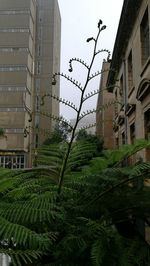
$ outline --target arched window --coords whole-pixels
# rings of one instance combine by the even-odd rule
[[[150,95],[150,80],[145,78],[145,79],[142,80],[139,86],[136,97],[137,99],[137,100],[141,101],[145,100],[143,99],[146,98],[149,93]]]

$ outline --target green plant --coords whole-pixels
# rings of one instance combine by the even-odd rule
[[[123,148],[119,153],[119,158],[115,159],[118,151],[114,151],[109,161],[108,156],[101,158],[96,158],[91,161],[91,165],[85,167],[79,172],[73,172],[71,169],[78,159],[78,154],[89,151],[89,147],[83,146],[73,149],[65,176],[62,193],[58,196],[57,190],[59,182],[58,176],[62,162],[65,148],[61,150],[54,145],[42,148],[39,160],[43,160],[44,154],[45,167],[41,167],[30,170],[25,170],[15,171],[3,169],[0,174],[0,221],[1,225],[0,236],[1,239],[8,239],[2,242],[0,251],[11,256],[13,265],[27,265],[31,260],[34,265],[119,265],[131,265],[136,266],[139,260],[140,266],[149,265],[149,247],[138,230],[135,221],[136,217],[142,219],[146,223],[149,217],[150,199],[149,189],[145,187],[143,191],[135,187],[128,184],[134,184],[134,180],[148,178],[150,171],[150,163],[143,163],[131,167],[127,166],[123,168],[118,165],[129,153],[133,154],[138,147],[145,147],[149,144],[145,141],[141,141],[135,145]],[[139,257],[137,257],[137,249],[140,249]],[[114,166],[109,167],[110,163]]]
[[[89,143],[93,144],[93,147],[95,144],[95,152],[94,157],[96,156],[100,156],[102,154],[103,148],[103,140],[98,138],[96,135],[89,133],[84,129],[80,129],[82,130],[79,130],[76,136],[76,141],[80,141]]]
[[[99,89],[98,91],[91,92],[90,94],[86,94],[86,92],[88,85],[91,81],[95,77],[100,75],[102,73],[100,71],[96,72],[93,75],[92,70],[93,66],[96,56],[102,52],[107,52],[108,56],[108,61],[109,59],[110,53],[107,49],[97,50],[98,40],[101,32],[106,29],[106,27],[101,20],[99,20],[98,25],[98,32],[96,38],[92,37],[88,38],[87,40],[88,44],[90,41],[94,42],[93,54],[92,56],[90,65],[87,64],[87,63],[80,59],[76,58],[72,58],[69,62],[69,72],[73,72],[73,62],[75,61],[81,64],[85,67],[87,71],[87,75],[83,86],[77,81],[72,79],[71,77],[66,75],[62,73],[56,73],[53,75],[53,79],[52,84],[55,85],[57,81],[56,78],[57,76],[61,76],[68,80],[70,82],[77,87],[80,92],[79,103],[79,107],[77,108],[74,104],[64,100],[65,99],[61,99],[57,98],[54,94],[49,96],[67,105],[76,111],[76,121],[74,126],[70,128],[71,134],[70,141],[68,142],[68,146],[63,162],[60,173],[59,179],[58,194],[60,194],[63,186],[63,183],[65,172],[72,147],[72,145],[76,135],[76,130],[79,122],[86,116],[96,111],[95,109],[91,110],[88,110],[85,112],[82,111],[83,103],[96,94],[99,93]],[[43,99],[48,96],[50,95],[44,95]]]

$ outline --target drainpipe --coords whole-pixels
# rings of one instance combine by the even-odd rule
[[[127,80],[126,65],[126,61],[124,58],[123,62],[124,74],[124,103],[125,113],[126,111],[128,100],[128,95],[127,88],[128,90],[127,85]],[[128,142],[128,123],[126,113],[125,115],[125,144],[129,143]]]

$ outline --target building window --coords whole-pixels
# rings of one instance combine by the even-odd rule
[[[120,79],[120,91],[119,89],[120,97],[120,101],[123,105],[124,103],[124,97],[123,84],[123,74]]]
[[[118,95],[117,90],[116,88],[115,95],[115,104],[114,109],[115,113],[115,117],[117,117],[118,113],[118,102],[117,104],[118,100]]]
[[[144,121],[145,135],[145,139],[150,140],[150,109],[147,109],[149,110],[145,112],[144,115]],[[150,148],[147,148],[146,151],[146,160],[150,161]]]
[[[117,136],[115,139],[115,147],[118,148],[119,148],[119,138]]]
[[[136,138],[135,131],[135,123],[132,123],[130,126],[130,144],[134,144]],[[128,158],[128,164],[131,165],[135,164],[136,162],[136,155],[134,154],[132,155]]]
[[[25,159],[24,155],[7,155],[1,156],[0,154],[0,167],[12,169],[23,168],[25,168]]]
[[[41,73],[41,62],[39,60],[37,63],[37,68],[36,73],[39,74]]]
[[[41,40],[42,38],[42,27],[38,27],[38,39]]]
[[[145,12],[144,16],[142,20],[140,28],[141,32],[141,53],[142,61],[142,65],[144,65],[150,54],[150,45],[149,41],[150,43],[149,32],[149,24],[148,11],[148,7]]]
[[[38,95],[36,97],[36,111],[39,112],[40,110],[40,99]]]
[[[36,134],[35,137],[35,147],[38,148],[38,143],[39,139],[38,138],[38,134]]]
[[[133,71],[132,56],[132,51],[131,51],[128,58],[128,89],[129,93],[132,88],[133,86]]]
[[[38,128],[39,127],[40,119],[39,115],[36,114],[35,117],[35,127]]]
[[[41,56],[41,45],[38,45],[38,56]]]
[[[134,144],[135,138],[135,123],[133,123],[130,127],[130,143],[133,144]]]
[[[125,141],[125,132],[123,132],[122,135],[122,144],[123,146],[126,142]]]
[[[36,93],[39,93],[40,91],[40,79],[36,79],[35,84],[36,88],[34,89],[36,89]]]
[[[39,23],[42,23],[43,16],[43,12],[44,11],[40,10],[39,11],[38,17]]]

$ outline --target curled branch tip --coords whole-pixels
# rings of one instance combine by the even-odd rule
[[[89,42],[93,40],[95,41],[96,40],[92,37],[89,38],[85,41]]]
[[[98,28],[100,28],[100,25],[103,23],[101,19],[100,19],[98,23]]]

